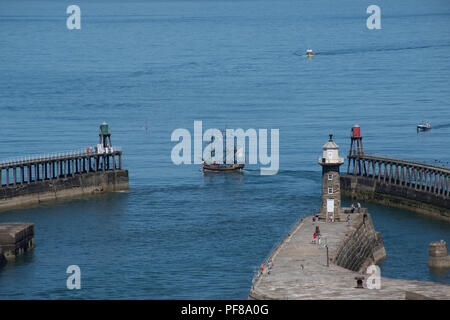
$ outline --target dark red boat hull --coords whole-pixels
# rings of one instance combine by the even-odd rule
[[[243,164],[226,165],[208,164],[203,164],[203,170],[218,171],[234,171],[243,169],[245,165]]]

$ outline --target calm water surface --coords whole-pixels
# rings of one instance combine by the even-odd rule
[[[130,192],[115,193],[0,212],[0,221],[30,221],[35,223],[35,250],[0,270],[0,298],[57,299],[61,298],[124,299],[246,299],[255,269],[299,218],[309,215],[320,206],[320,169],[316,159],[331,130],[344,155],[348,151],[350,127],[357,122],[362,128],[366,152],[444,164],[449,162],[450,124],[449,100],[450,56],[450,5],[444,1],[376,1],[382,11],[382,29],[373,31],[366,29],[367,3],[348,1],[78,1],[82,11],[82,30],[69,32],[66,27],[66,4],[59,1],[22,1],[2,0],[0,4],[0,158],[80,148],[96,144],[98,125],[105,120],[111,125],[113,145],[122,145],[125,165],[130,175]],[[203,120],[203,128],[276,128],[280,130],[280,172],[273,176],[260,176],[258,166],[251,166],[241,175],[202,175],[198,165],[175,166],[171,161],[171,132],[177,128],[193,129],[193,120]],[[363,203],[371,211],[376,228],[382,233],[388,257],[381,265],[383,276],[450,283],[450,273],[432,273],[427,266],[428,242],[444,239],[450,244],[450,224],[401,210]],[[82,290],[66,290],[66,267],[73,264],[79,265],[82,272]],[[428,133],[417,135],[415,125],[424,118],[437,127]],[[308,47],[319,53],[312,60],[301,56]]]

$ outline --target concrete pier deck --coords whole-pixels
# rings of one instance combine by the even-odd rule
[[[34,245],[34,223],[14,222],[10,223],[0,223],[0,253],[6,260],[10,260],[14,259],[18,256],[29,250],[33,249]],[[1,258],[0,256],[0,260],[4,260]]]
[[[335,299],[356,300],[361,299],[392,300],[415,299],[450,299],[450,285],[427,282],[391,279],[381,277],[381,289],[368,289],[366,282],[369,275],[339,267],[334,260],[339,255],[338,259],[342,260],[342,254],[349,254],[345,258],[357,260],[366,258],[352,242],[350,238],[360,236],[362,232],[374,232],[374,230],[366,230],[366,224],[361,227],[362,214],[352,214],[350,223],[344,222],[312,222],[312,216],[304,219],[297,224],[288,236],[275,250],[268,260],[273,262],[272,268],[268,269],[266,264],[263,271],[255,278],[249,294],[249,299],[273,299],[277,300],[300,299]],[[311,243],[317,225],[321,232],[321,245]],[[364,277],[364,288],[356,288],[356,277]],[[372,256],[377,260],[384,258],[379,252],[384,251],[384,247]],[[328,244],[330,262],[327,268],[327,251],[323,244]],[[365,241],[363,238],[355,238],[353,242]],[[350,245],[356,248],[352,252]]]

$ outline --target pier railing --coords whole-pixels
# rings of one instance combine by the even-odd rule
[[[401,160],[362,154],[348,155],[348,163],[347,174],[367,177],[382,183],[390,185],[398,185],[432,194],[445,199],[449,198],[450,184],[450,169],[428,164],[424,164],[418,162]]]
[[[122,149],[119,147],[110,147],[103,150],[99,150],[91,148],[74,150],[70,151],[37,155],[25,156],[7,159],[0,161],[0,187],[16,186],[18,184],[28,184],[39,181],[57,179],[93,172],[111,170],[122,170]]]
[[[31,161],[44,161],[57,160],[72,156],[84,156],[96,154],[104,154],[94,150],[90,151],[86,151],[86,149],[75,149],[77,150],[72,150],[60,152],[47,153],[43,154],[31,155],[9,158],[0,160],[0,167],[4,167],[18,165],[30,162]],[[122,151],[122,147],[114,147],[109,149],[113,152]]]

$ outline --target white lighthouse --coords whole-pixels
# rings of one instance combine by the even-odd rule
[[[333,135],[330,133],[329,141],[322,147],[323,151],[322,156],[318,157],[318,162],[322,167],[322,203],[319,218],[328,220],[332,215],[334,220],[339,220],[339,213],[341,204],[340,183],[339,167],[344,163],[344,158],[339,156],[339,147],[332,139]]]

